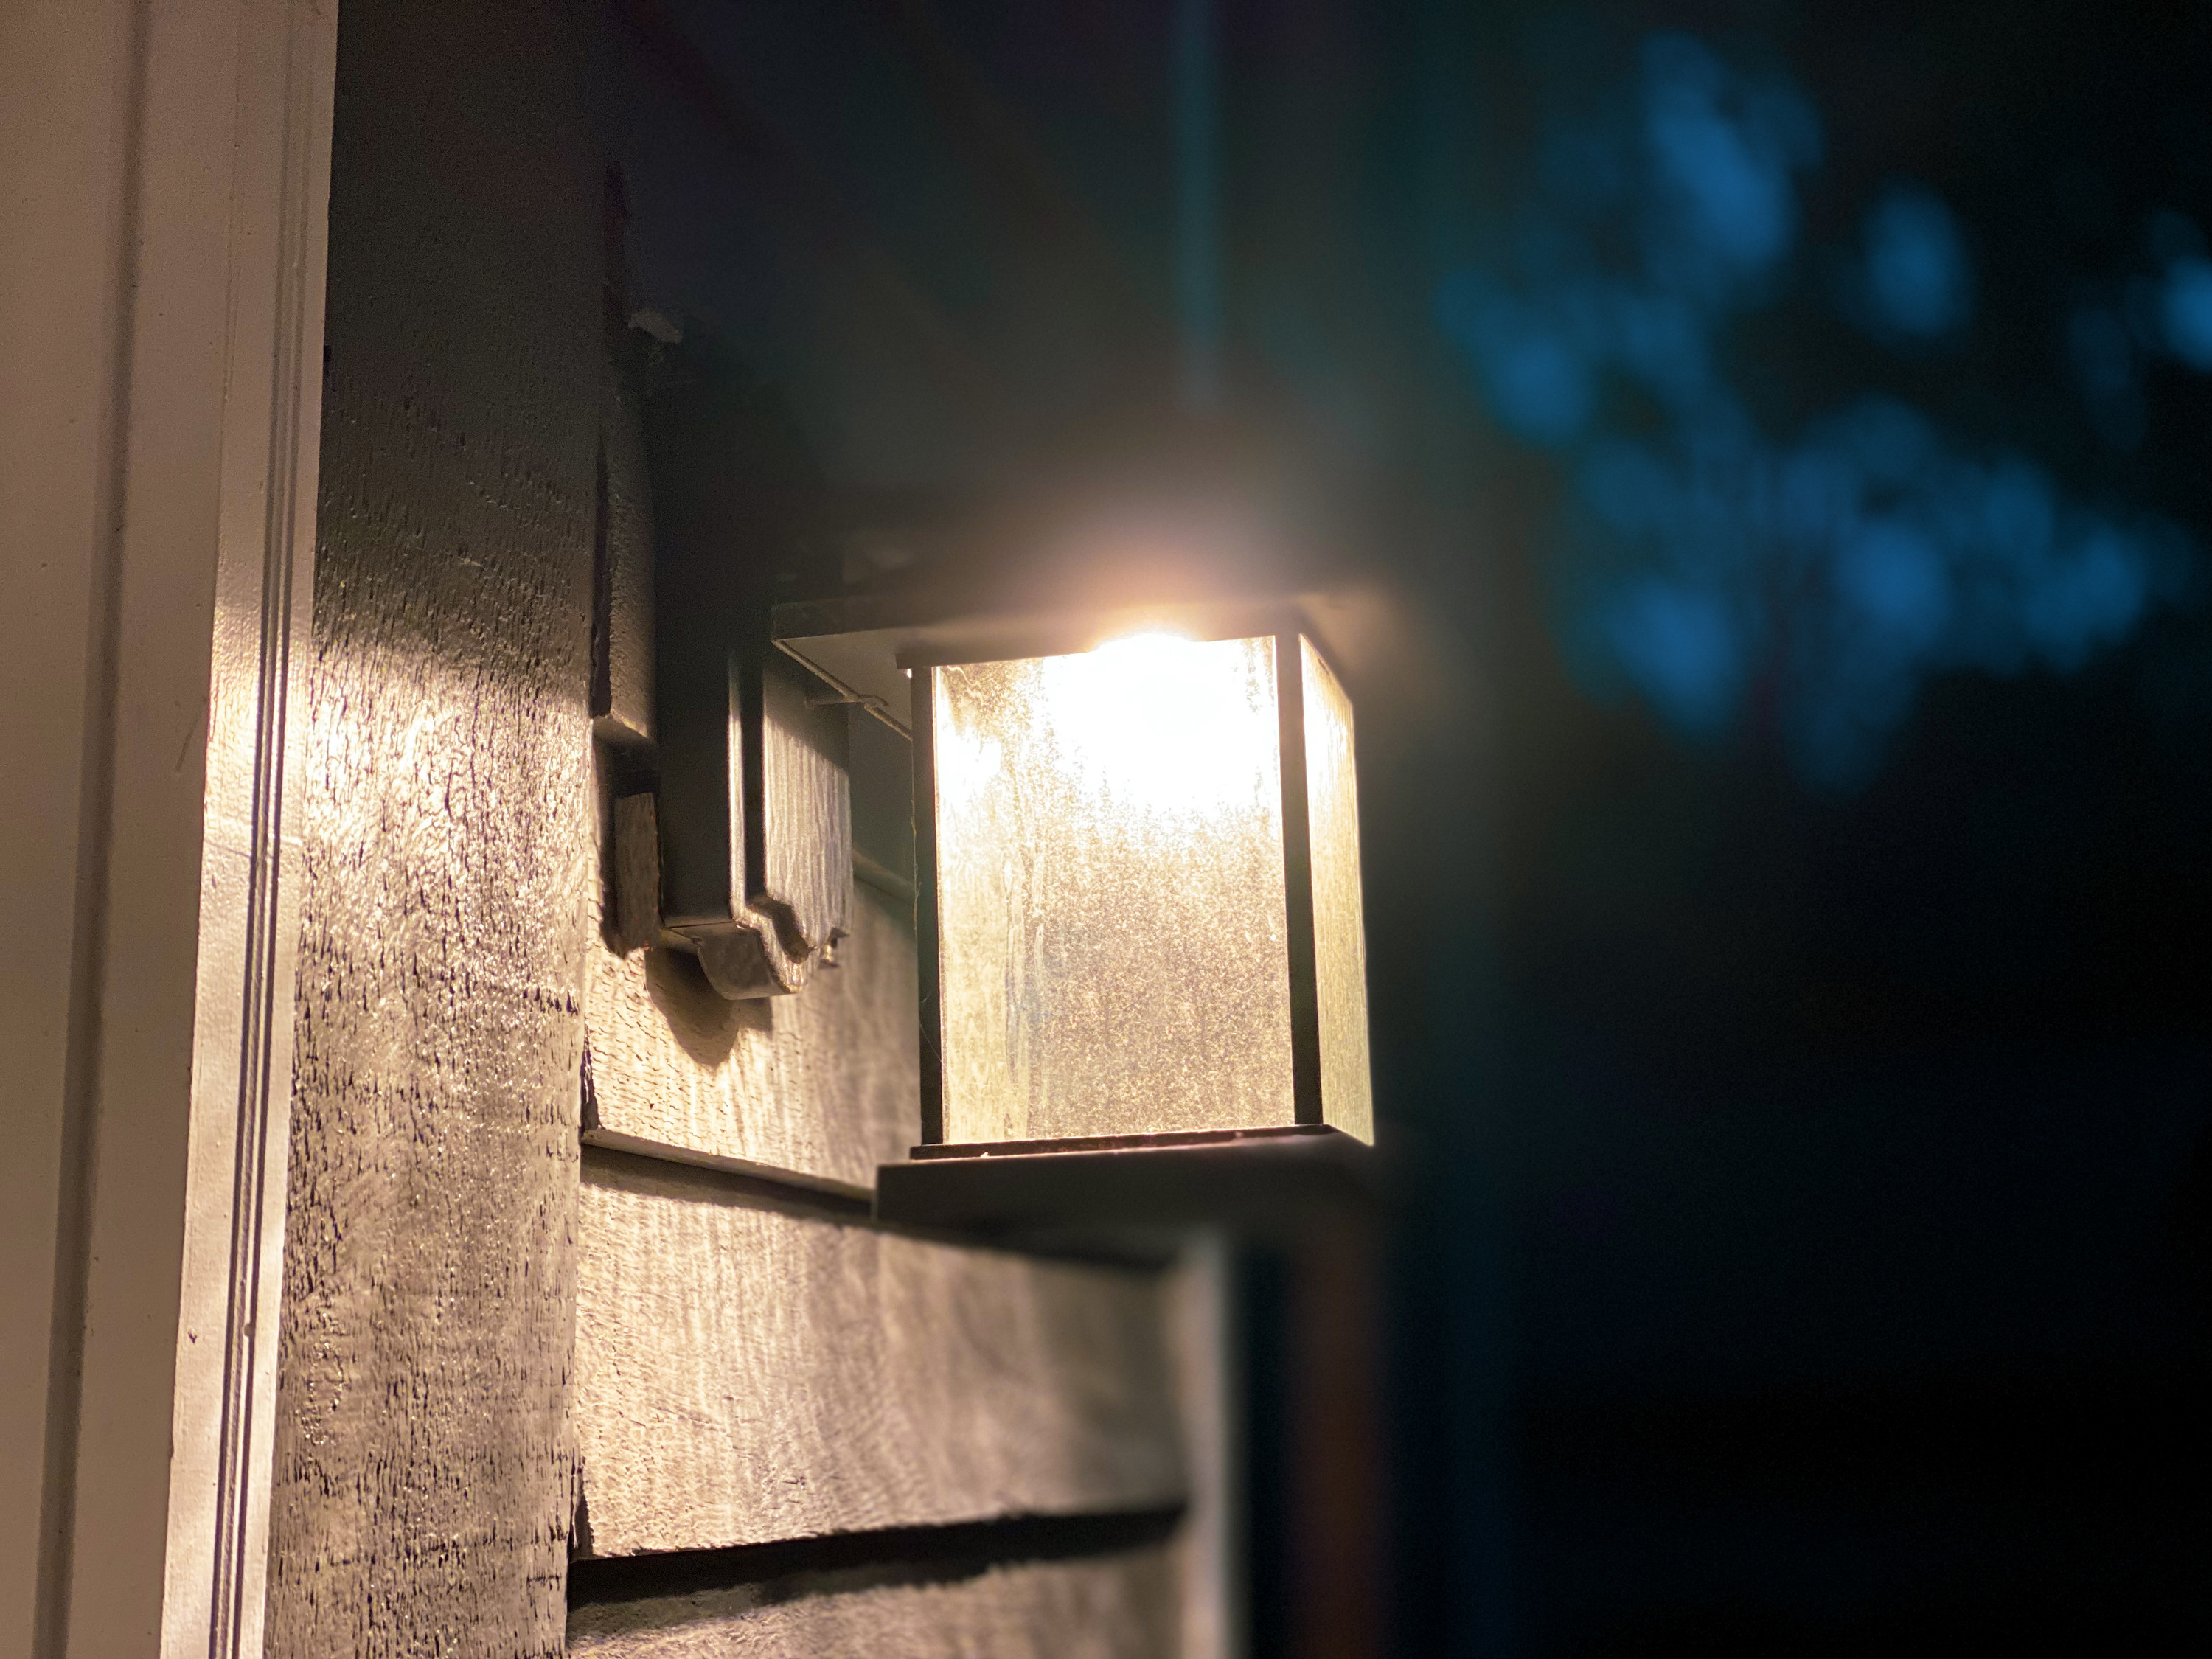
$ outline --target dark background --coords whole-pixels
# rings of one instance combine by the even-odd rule
[[[1008,489],[1111,434],[1186,428],[1194,362],[1218,375],[1209,430],[1264,429],[1365,518],[1365,556],[1419,622],[1413,667],[1362,701],[1363,810],[1379,1113],[1405,1195],[1391,1293],[1395,1650],[1474,1655],[2191,1652],[2212,1644],[2203,1411],[2212,1060],[2204,1020],[2212,896],[2212,630],[2197,571],[2212,530],[2212,382],[2142,331],[2100,382],[2077,320],[2159,275],[2160,212],[2212,226],[2212,8],[2102,3],[1462,5],[1431,0],[749,4],[626,0],[609,10],[600,98],[628,213],[627,296],[750,365],[834,491],[885,500]],[[1656,32],[1684,32],[1733,74],[1779,79],[1818,118],[1819,155],[1795,173],[1790,251],[1712,327],[1728,379],[1777,440],[1873,392],[1921,409],[1959,453],[2026,455],[2072,501],[2165,526],[2177,561],[2138,616],[2061,667],[1928,659],[1861,713],[1876,740],[1846,776],[1823,770],[1758,695],[1692,732],[1575,655],[1572,454],[1515,434],[1438,306],[1458,273],[1511,267],[1514,227],[1542,212],[1547,122],[1635,118],[1639,53]],[[1838,285],[1870,205],[1903,179],[1948,204],[1972,271],[1970,314],[1933,343],[1883,337]]]

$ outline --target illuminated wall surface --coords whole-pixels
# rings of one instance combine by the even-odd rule
[[[1087,653],[933,670],[945,1139],[953,1143],[1286,1126],[1295,1121],[1279,711],[1273,638],[1206,642],[1144,635]],[[1316,911],[1325,1102],[1329,1120],[1368,1134],[1365,1020],[1349,703],[1309,647],[1304,672],[1313,709],[1307,740],[1316,793]]]
[[[1300,639],[1322,1094],[1328,1121],[1368,1141],[1373,1139],[1352,708],[1337,679],[1309,642]]]

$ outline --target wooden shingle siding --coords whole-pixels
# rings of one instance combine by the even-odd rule
[[[270,1534],[270,1654],[559,1653],[571,1559],[772,1546],[1027,1517],[1165,1516],[1162,1531],[1046,1560],[992,1557],[948,1574],[928,1552],[856,1576],[814,1565],[771,1595],[757,1585],[577,1608],[580,1652],[1161,1655],[1175,1650],[1180,1571],[1171,1528],[1188,1487],[1167,1286],[1162,1276],[886,1231],[866,1213],[875,1169],[919,1138],[916,980],[911,902],[860,887],[837,959],[797,996],[726,1002],[680,951],[616,948],[599,921],[614,796],[653,787],[639,708],[592,738],[593,532],[600,447],[606,172],[589,128],[590,11],[515,0],[418,14],[386,0],[348,0],[341,9],[321,505],[301,826],[306,874]]]
[[[595,938],[587,965],[586,1040],[591,1054],[592,1104],[586,1138],[620,1146],[759,1164],[861,1188],[872,1188],[878,1163],[904,1158],[919,1134],[917,996],[911,906],[862,884],[854,889],[849,936],[838,945],[836,967],[821,969],[799,995],[730,1001],[717,994],[691,957],[672,950],[617,952]]]
[[[437,10],[347,0],[339,19],[319,520],[302,792],[304,894],[265,1633],[270,1656],[559,1652],[574,1474],[569,1403],[577,1142],[592,828],[587,681],[601,319],[602,165],[584,121],[586,43],[576,14],[513,1]]]
[[[599,1555],[716,1548],[798,1537],[1013,1516],[1141,1510],[1179,1503],[1185,1491],[1176,1401],[1158,1276],[939,1243],[810,1213],[749,1184],[645,1158],[587,1153],[580,1212],[575,1380],[589,1553]]]

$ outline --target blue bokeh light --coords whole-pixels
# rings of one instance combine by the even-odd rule
[[[2166,270],[2161,298],[2160,318],[2167,346],[2184,363],[2200,372],[2212,372],[2212,260],[2199,254],[2177,259]]]
[[[1739,654],[1742,631],[1729,612],[1728,595],[1711,586],[1645,576],[1623,584],[1612,596],[1602,619],[1603,635],[1624,666],[1655,705],[1682,728],[1698,734],[1716,733],[1727,726],[1740,693],[1743,665]]]
[[[1789,173],[1817,155],[1817,128],[1786,94],[1741,86],[1703,45],[1686,36],[1662,33],[1649,40],[1644,53],[1644,113],[1651,188],[1647,252],[1651,275],[1718,295],[1735,282],[1761,275],[1786,252],[1795,230],[1796,204]]]
[[[1970,268],[1962,237],[1950,210],[1935,193],[1917,186],[1903,185],[1889,190],[1865,216],[1863,289],[1866,309],[1878,331],[1917,339],[1934,339],[1956,331],[1968,320],[1972,305]]]
[[[1793,86],[1740,74],[1695,39],[1667,33],[1645,43],[1628,123],[1581,117],[1553,122],[1540,179],[1498,260],[1455,273],[1437,293],[1438,324],[1467,356],[1482,398],[1508,431],[1559,456],[1571,486],[1553,560],[1563,641],[1586,685],[1633,692],[1685,734],[1715,738],[1764,709],[1803,777],[1837,788],[1863,782],[1929,675],[1948,671],[2069,672],[2129,635],[2187,564],[2188,541],[2165,520],[2072,502],[2033,459],[1964,445],[1908,403],[1872,392],[1786,435],[1765,431],[1725,371],[1733,324],[1787,290],[1798,227],[1797,180],[1821,153],[1816,115]],[[1856,305],[1869,330],[1902,346],[1955,332],[1970,319],[1972,283],[1963,237],[1948,207],[1922,186],[1894,185],[1864,216]],[[2124,412],[2137,383],[2133,346],[2116,315],[2086,307],[2069,333],[2074,373],[2093,407]],[[2186,362],[2199,346],[2212,368],[2212,263],[2172,262],[2162,290],[2167,346]]]

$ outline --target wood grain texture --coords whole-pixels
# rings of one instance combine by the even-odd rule
[[[588,957],[586,1018],[595,1114],[586,1136],[618,1136],[695,1155],[758,1164],[860,1188],[872,1187],[877,1164],[903,1158],[918,1133],[918,1057],[915,953],[910,919],[898,901],[860,886],[849,914],[852,933],[838,945],[836,967],[822,969],[797,996],[732,1001],[719,994],[685,952],[657,949],[622,955],[595,942]]]
[[[866,1574],[825,1575],[803,1595],[775,1583],[579,1608],[570,1618],[568,1652],[580,1659],[943,1659],[951,1655],[988,1656],[988,1659],[1165,1659],[1179,1651],[1175,1620],[1176,1565],[1172,1547],[1156,1547],[1101,1558],[1003,1565],[951,1583],[869,1583]]]
[[[611,831],[612,840],[611,913],[601,935],[619,955],[649,947],[658,941],[659,932],[659,846],[655,797],[647,791],[613,798]]]
[[[588,707],[591,556],[601,334],[601,167],[584,131],[579,13],[513,0],[454,10],[347,0],[340,21],[319,559],[308,684],[304,836],[307,884],[301,954],[267,1628],[271,1655],[559,1652],[575,1474],[568,1412],[584,958],[592,849]]]
[[[846,708],[809,704],[825,687],[778,659],[768,665],[763,675],[763,799],[757,820],[747,824],[763,836],[763,879],[753,902],[775,916],[794,955],[817,951],[848,927],[854,884]]]
[[[606,1555],[722,1547],[836,1533],[1013,1516],[1135,1510],[1181,1502],[1185,1486],[1163,1290],[1158,1277],[963,1248],[832,1221],[738,1191],[734,1184],[647,1159],[587,1153],[580,1215],[575,1387],[590,1553]]]
[[[602,740],[624,745],[649,744],[653,737],[653,539],[650,486],[643,442],[641,399],[635,383],[635,338],[619,316],[609,316],[605,328],[605,373],[602,395],[598,545],[595,549],[595,633],[592,698],[596,732]]]

